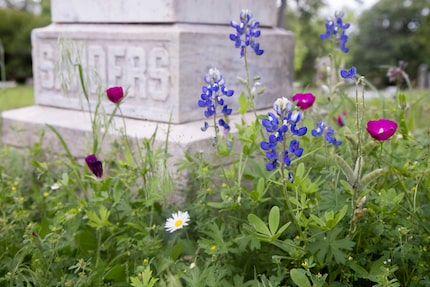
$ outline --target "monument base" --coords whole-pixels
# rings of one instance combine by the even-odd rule
[[[35,105],[18,109],[3,111],[2,116],[2,132],[1,139],[3,144],[19,148],[27,148],[41,141],[41,133],[44,132],[42,147],[59,154],[65,154],[63,146],[57,136],[48,128],[48,124],[58,131],[68,145],[71,153],[75,158],[82,159],[91,152],[91,124],[90,117],[88,112]],[[168,140],[168,152],[170,156],[167,161],[171,174],[177,175],[177,163],[184,158],[184,154],[188,152],[192,154],[200,151],[209,161],[215,150],[212,146],[213,130],[209,129],[203,133],[200,128],[204,125],[202,120],[180,124],[171,124],[127,118],[117,117],[113,118],[112,127],[101,148],[101,153],[97,156],[102,160],[109,152],[115,140],[120,139],[125,123],[127,136],[135,142],[141,143],[145,139],[152,137],[156,131],[155,148],[164,147]],[[242,115],[230,115],[231,133],[236,132],[235,125],[241,123]],[[245,115],[246,122],[252,122],[255,118],[253,113],[249,113]],[[268,110],[260,110],[259,114],[266,114]]]

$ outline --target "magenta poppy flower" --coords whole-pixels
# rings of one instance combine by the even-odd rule
[[[89,154],[85,159],[86,163],[88,167],[91,171],[97,178],[101,178],[103,175],[103,171],[102,162],[98,160],[96,156],[93,154]]]
[[[345,122],[346,112],[343,112],[339,115],[338,116],[336,120],[338,124],[339,127],[341,127],[345,126]]]
[[[294,101],[297,101],[297,106],[298,106],[303,110],[305,110],[311,107],[313,104],[315,100],[315,96],[312,94],[310,93],[306,93],[308,94],[297,94],[292,97],[293,102]]]
[[[114,103],[117,104],[124,98],[124,95],[123,88],[119,86],[114,86],[116,87],[112,87],[106,90],[106,93],[109,100]]]
[[[388,140],[389,138],[393,136],[397,129],[398,125],[396,122],[386,119],[381,119],[379,120],[372,120],[368,121],[367,126],[367,130],[371,137],[377,140],[382,141]]]

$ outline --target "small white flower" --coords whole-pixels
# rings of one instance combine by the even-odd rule
[[[165,226],[166,230],[172,233],[177,230],[183,228],[183,227],[188,225],[188,221],[190,220],[190,217],[187,211],[184,212],[180,211],[176,212],[178,213],[173,213],[171,217],[167,219]]]
[[[61,187],[61,184],[59,183],[55,183],[51,186],[51,190],[54,190],[52,191],[57,190]]]

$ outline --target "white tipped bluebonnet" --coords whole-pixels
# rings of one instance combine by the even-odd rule
[[[216,122],[219,126],[223,127],[225,135],[230,130],[230,126],[228,124],[228,116],[232,113],[232,109],[228,107],[224,100],[224,97],[230,97],[234,94],[234,90],[230,90],[225,87],[225,81],[221,73],[218,69],[214,68],[210,68],[207,75],[205,75],[204,80],[206,84],[202,86],[202,93],[197,103],[199,107],[205,108],[204,114],[206,118],[216,117],[218,110],[224,115],[224,119],[220,119]],[[204,126],[200,129],[205,132],[209,126],[208,122],[204,122]],[[215,127],[217,131],[218,126]]]
[[[269,112],[267,118],[262,119],[262,124],[269,134],[268,140],[261,142],[260,146],[266,153],[266,157],[269,162],[266,165],[266,170],[271,171],[277,168],[279,160],[282,160],[282,164],[289,167],[291,163],[291,157],[301,157],[303,153],[303,148],[300,147],[299,141],[295,138],[291,139],[288,146],[285,141],[292,136],[301,136],[305,135],[307,131],[307,127],[300,127],[299,124],[303,116],[300,111],[294,111],[292,102],[285,98],[278,98],[275,102],[273,106],[276,113]],[[278,143],[282,143],[280,145],[287,148],[278,152],[277,147]],[[290,172],[288,175],[290,181],[294,181]],[[285,135],[290,131],[291,135]]]
[[[257,29],[259,22],[254,20],[251,21],[253,14],[249,9],[243,9],[240,14],[240,23],[234,22],[236,21],[231,21],[230,25],[236,29],[236,34],[230,34],[230,40],[235,41],[235,47],[240,49],[240,56],[243,57],[246,51],[246,47],[250,46],[257,55],[262,55],[264,52],[264,50],[260,49],[260,44],[256,40],[256,38],[259,38],[261,34],[261,31]]]

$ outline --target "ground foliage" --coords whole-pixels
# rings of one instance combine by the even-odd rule
[[[417,94],[399,89],[394,96],[369,101],[364,99],[368,85],[364,77],[348,74],[348,79],[341,78],[335,65],[339,52],[334,41],[332,69],[333,75],[326,78],[326,93],[318,93],[312,107],[301,110],[297,106],[291,107],[297,115],[289,118],[291,126],[299,123],[308,129],[307,134],[284,132],[288,140],[299,139],[303,153],[298,152],[299,145],[290,146],[296,157],[277,166],[268,165],[267,155],[260,144],[268,140],[267,125],[274,120],[253,108],[255,97],[262,96],[250,76],[243,78],[244,92],[230,97],[240,102],[240,114],[249,111],[257,116],[255,122],[243,117],[242,122],[230,130],[227,116],[224,122],[215,121],[206,131],[214,134],[215,139],[208,141],[206,149],[185,154],[178,166],[190,179],[182,190],[167,166],[168,146],[155,146],[155,136],[138,143],[123,136],[114,143],[109,151],[101,150],[106,137],[105,128],[111,125],[112,117],[104,112],[100,103],[106,96],[100,93],[95,113],[88,114],[93,130],[89,143],[67,143],[53,127],[47,127],[45,132],[56,132],[65,152],[54,157],[41,132],[40,140],[26,151],[18,151],[10,147],[2,147],[0,169],[0,246],[3,251],[0,255],[0,284],[4,286],[319,286],[426,286],[430,284],[429,220],[430,181],[429,175],[430,131],[424,118],[429,108],[428,93]],[[366,121],[388,117],[399,125],[393,137],[377,142],[365,130]],[[88,153],[97,155],[103,166],[103,174],[83,160],[74,158],[68,149],[71,144],[87,145]],[[188,225],[171,233],[165,230],[166,219],[177,210],[188,211],[190,218]],[[322,120],[336,130],[335,137],[343,144],[333,145],[333,138],[310,135]],[[246,65],[247,57],[264,57],[264,34],[257,48],[248,49],[245,43],[243,60]],[[121,116],[121,98],[116,97],[114,112]],[[344,92],[349,85],[355,86],[357,93],[352,97]],[[171,199],[180,194],[185,201],[176,203]],[[84,88],[85,82],[82,67],[78,66]],[[84,89],[84,102],[90,100]],[[239,54],[232,42],[232,52]]]

